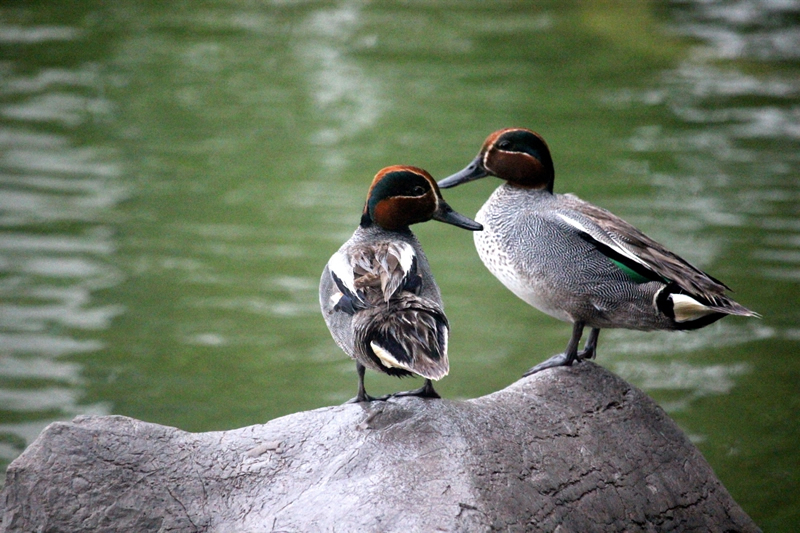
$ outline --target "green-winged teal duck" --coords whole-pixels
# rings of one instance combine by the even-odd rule
[[[331,257],[322,274],[320,285],[320,304],[325,321],[336,343],[355,361],[359,379],[358,393],[354,402],[377,400],[366,393],[364,385],[365,368],[400,377],[416,374],[426,379],[421,389],[397,393],[392,396],[439,397],[431,383],[449,373],[447,349],[449,330],[448,321],[444,313],[440,292],[419,242],[410,229],[409,225],[434,219],[473,231],[482,229],[479,224],[453,211],[443,199],[434,179],[424,170],[408,166],[390,166],[378,172],[369,189],[360,224],[351,238]]]
[[[485,229],[474,235],[476,248],[484,264],[504,285],[525,302],[556,318],[573,323],[573,331],[565,352],[554,356],[528,370],[525,376],[555,366],[570,365],[577,360],[594,358],[600,329],[621,328],[640,330],[689,330],[704,327],[727,315],[759,316],[725,295],[726,285],[687,262],[612,213],[569,194],[553,194],[554,166],[548,146],[539,134],[524,128],[507,128],[492,133],[485,141],[477,157],[463,170],[440,181],[440,188],[447,188],[488,176],[494,176],[504,180],[474,217]],[[592,328],[582,352],[577,350],[585,326]]]

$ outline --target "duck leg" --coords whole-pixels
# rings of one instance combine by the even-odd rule
[[[592,328],[582,351],[577,354],[579,360],[592,359],[596,358],[596,350],[600,329],[598,328]]]
[[[367,394],[364,386],[365,366],[358,362],[356,362],[356,366],[359,379],[359,383],[357,396],[345,403],[352,403],[369,402],[379,400],[385,400],[390,396],[377,397],[373,397]]]
[[[426,378],[423,386],[417,389],[395,393],[389,396],[394,397],[414,396],[424,398],[431,398],[438,399],[442,397],[435,391],[431,380]]]
[[[529,376],[545,369],[560,366],[569,366],[579,358],[577,349],[583,332],[584,326],[584,322],[576,321],[573,326],[573,331],[565,352],[555,355],[541,363],[536,365],[524,373],[523,377]],[[595,342],[597,337],[595,334]]]

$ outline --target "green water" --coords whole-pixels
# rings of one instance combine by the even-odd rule
[[[516,124],[538,130],[549,142],[556,163],[556,188],[609,208],[734,288],[736,300],[764,315],[762,320],[731,318],[689,335],[605,330],[600,339],[598,362],[630,380],[656,399],[695,441],[734,497],[766,532],[800,530],[800,310],[800,4],[785,1],[579,2],[315,2],[216,0],[197,2],[27,1],[0,5],[0,467],[16,457],[47,423],[83,413],[117,413],[193,431],[221,430],[265,422],[280,415],[344,402],[357,392],[354,365],[334,344],[318,311],[318,276],[331,253],[354,231],[372,175],[389,164],[421,165],[439,179],[466,165],[489,132]],[[451,322],[451,374],[436,387],[447,398],[472,398],[503,388],[534,364],[564,349],[571,329],[520,302],[483,268],[466,231],[432,222],[415,228],[430,258]],[[485,180],[444,192],[452,206],[472,216],[498,183]],[[419,385],[368,373],[367,387],[377,394]]]

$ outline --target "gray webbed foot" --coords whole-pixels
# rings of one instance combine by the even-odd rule
[[[392,395],[386,395],[378,397],[374,397],[365,393],[364,395],[359,395],[345,402],[347,404],[359,403],[363,402],[384,401],[388,400]]]
[[[546,369],[561,366],[571,366],[573,362],[580,360],[576,354],[571,359],[567,353],[562,353],[553,356],[550,358],[538,364],[531,368],[522,375],[526,377]]]
[[[356,365],[358,377],[358,391],[357,396],[345,403],[356,403],[378,401],[385,401],[392,395],[387,395],[379,397],[373,397],[366,393],[364,382],[365,367],[356,360]]]
[[[597,342],[598,340],[600,330],[597,328],[592,328],[583,350],[577,354],[578,360],[591,360],[595,359],[596,355]]]
[[[593,328],[591,331],[584,350],[579,354],[577,350],[584,327],[583,322],[575,322],[573,325],[573,331],[570,340],[564,353],[558,354],[533,367],[524,373],[522,377],[526,377],[546,369],[561,366],[571,366],[575,361],[580,361],[584,358],[590,359],[594,357],[599,329]]]
[[[426,378],[425,383],[422,387],[413,390],[394,393],[389,397],[399,397],[414,396],[424,398],[438,399],[442,397],[435,391],[431,380]]]

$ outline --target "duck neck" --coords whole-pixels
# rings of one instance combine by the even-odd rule
[[[408,225],[398,228],[389,230],[381,226],[373,221],[368,212],[363,212],[359,226],[363,230],[378,232],[389,232],[398,233],[404,235],[412,235],[412,231]]]
[[[368,228],[372,226],[373,222],[367,210],[365,210],[362,215],[359,226],[362,228]]]
[[[513,189],[531,192],[534,193],[553,194],[553,185],[552,181],[545,185],[538,184],[531,186],[509,181],[505,182],[508,187]]]

